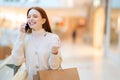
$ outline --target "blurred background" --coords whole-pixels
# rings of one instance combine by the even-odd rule
[[[81,80],[120,80],[120,1],[118,0],[0,0],[0,63],[11,54],[12,49],[17,35],[17,31],[19,27],[22,23],[26,22],[26,12],[29,7],[34,6],[38,6],[43,8],[46,10],[53,32],[59,35],[61,40],[61,52],[63,59],[62,67],[64,68],[73,67],[77,67],[78,69],[79,75]],[[13,71],[10,67],[6,67],[1,70],[0,71],[0,80],[11,80]]]

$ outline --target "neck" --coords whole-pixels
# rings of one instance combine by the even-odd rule
[[[44,29],[32,29],[33,32],[39,32],[44,31]]]
[[[41,28],[37,28],[39,29],[31,29],[34,31],[39,31],[43,29]]]

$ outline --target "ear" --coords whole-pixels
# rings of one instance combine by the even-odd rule
[[[47,21],[46,20],[44,17],[42,20],[42,24],[43,24]]]

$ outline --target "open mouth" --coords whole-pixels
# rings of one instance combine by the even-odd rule
[[[32,26],[36,24],[36,22],[29,22],[29,25]]]

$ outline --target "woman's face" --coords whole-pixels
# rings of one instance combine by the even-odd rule
[[[28,14],[27,19],[28,23],[31,29],[32,28],[34,30],[38,30],[42,29],[42,24],[46,23],[45,22],[45,18],[42,18],[42,17],[38,11],[34,9],[31,9]]]

